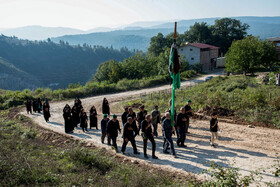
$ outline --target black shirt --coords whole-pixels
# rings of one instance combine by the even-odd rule
[[[188,121],[183,121],[184,117],[185,118],[187,119],[188,117],[186,113],[185,114],[179,113],[177,117],[177,127],[183,128],[181,127],[186,127],[186,122]]]
[[[192,116],[192,112],[187,112],[191,110],[191,106],[187,105],[185,105],[184,109],[185,107],[185,111],[188,116]]]
[[[152,129],[150,124],[150,127],[146,129],[146,128],[150,123],[151,125],[151,121],[150,120],[149,124],[147,120],[143,120],[141,124],[142,132],[144,133],[148,136],[152,135]]]
[[[125,122],[123,136],[124,138],[133,139],[134,139],[134,131],[136,133],[135,129],[133,125],[134,124],[130,124],[127,122],[126,124]],[[132,128],[132,130],[129,130],[129,128]]]
[[[217,132],[218,128],[218,120],[213,118],[211,118],[210,123],[210,131],[213,132]],[[217,123],[213,128],[212,126],[217,122]]]
[[[128,112],[124,112],[121,117],[123,124],[125,124],[127,122],[127,118]]]
[[[107,133],[108,133],[110,137],[116,137],[118,136],[118,132],[120,129],[119,121],[117,119],[115,123],[113,120],[110,120],[107,125]]]
[[[143,111],[141,111],[137,113],[137,119],[139,124],[139,126],[144,119],[145,121],[145,116],[147,115],[147,111],[145,110]]]

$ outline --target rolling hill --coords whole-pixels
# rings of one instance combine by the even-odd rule
[[[36,77],[32,76],[32,75],[21,70],[16,67],[12,64],[0,57],[0,81],[1,89],[17,90],[28,89],[35,89],[42,84],[37,80]]]
[[[125,58],[131,57],[132,53],[125,48],[121,50],[116,50],[112,48],[107,48],[99,46],[93,47],[87,45],[79,46],[72,46],[67,43],[61,42],[59,44],[49,41],[37,41],[21,40],[15,37],[0,36],[0,47],[1,67],[0,71],[2,78],[1,80],[6,80],[11,77],[21,81],[26,80],[25,82],[31,84],[28,86],[21,86],[21,84],[14,84],[11,82],[0,83],[0,89],[22,89],[27,87],[31,88],[36,87],[50,87],[55,89],[67,87],[70,83],[79,83],[77,82],[85,83],[90,79],[95,72],[99,64],[112,59],[117,61],[121,61]]]

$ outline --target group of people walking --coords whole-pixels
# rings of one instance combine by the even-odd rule
[[[76,128],[79,126],[78,125],[82,128],[83,132],[88,132],[88,116],[84,108],[83,108],[81,100],[78,98],[76,98],[74,102],[74,104],[72,108],[67,104],[65,106],[63,110],[63,115],[65,123],[65,132],[68,133],[73,133],[74,128]],[[89,111],[90,127],[90,129],[94,128],[98,129],[97,122],[97,112],[95,106],[92,106]]]
[[[123,143],[120,151],[125,154],[127,144],[130,142],[133,148],[133,154],[140,154],[137,149],[135,138],[136,136],[141,135],[143,142],[143,147],[144,157],[148,159],[147,148],[148,139],[152,145],[152,158],[155,159],[159,158],[155,155],[156,145],[154,137],[158,137],[158,124],[161,123],[162,131],[162,135],[164,140],[163,145],[163,153],[170,154],[169,149],[174,157],[177,157],[174,147],[172,136],[176,134],[178,138],[176,142],[178,147],[186,147],[185,142],[189,127],[189,120],[193,113],[191,106],[191,100],[188,100],[186,105],[180,108],[180,111],[177,115],[176,108],[174,112],[174,121],[171,121],[171,111],[169,107],[162,118],[157,106],[155,106],[153,111],[149,115],[144,105],[139,107],[139,112],[136,114],[131,107],[126,107],[121,116],[123,131],[122,135]],[[80,99],[76,97],[72,109],[67,103],[63,110],[63,115],[66,133],[73,133],[74,129],[79,127],[82,128],[83,132],[88,132],[88,117],[89,119],[90,129],[95,128],[98,130],[98,124],[97,111],[94,105],[89,109],[89,116],[87,114]],[[110,108],[108,100],[104,97],[102,104],[102,108],[103,118],[100,123],[101,129],[101,141],[103,144],[107,135],[107,144],[109,145],[118,152],[117,139],[118,135],[122,133],[117,115],[113,114],[111,119],[109,118],[110,114]],[[34,109],[34,100],[33,102],[33,111],[41,112],[39,109],[42,108],[46,122],[48,122],[50,117],[50,107],[47,99],[41,107],[41,101],[39,98],[35,103],[36,108]],[[217,137],[218,125],[217,114],[213,113],[210,123],[210,128],[211,134],[210,144],[215,147],[214,142],[214,138]],[[31,107],[32,103],[28,98],[26,105],[27,113],[32,113]]]
[[[50,117],[51,117],[50,112],[50,106],[48,100],[49,99],[45,99],[45,101],[42,105],[42,102],[40,98],[36,99],[32,99],[34,100],[32,101],[29,99],[28,98],[25,104],[27,113],[28,114],[32,114],[32,109],[33,107],[33,112],[36,113],[36,112],[41,113],[42,110],[43,112],[44,118],[46,122],[48,122]]]

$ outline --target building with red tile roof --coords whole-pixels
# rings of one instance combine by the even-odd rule
[[[198,63],[202,65],[202,70],[206,72],[214,69],[216,65],[215,62],[219,55],[219,47],[202,43],[190,43],[186,42],[185,44],[181,45],[178,49],[180,56],[180,58],[182,58],[186,59],[189,63],[191,65],[195,65],[193,64]]]

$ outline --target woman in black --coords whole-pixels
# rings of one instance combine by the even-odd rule
[[[74,127],[78,127],[77,126],[80,122],[80,113],[77,108],[77,106],[73,106],[71,112],[73,120],[73,123]]]
[[[66,104],[63,110],[63,112],[64,114],[67,108],[70,112],[71,110],[71,109],[69,105],[67,104]]]
[[[80,99],[78,98],[76,98],[74,104],[75,107],[76,105],[77,112],[80,113],[82,108],[83,108],[82,105],[82,103]]]
[[[39,113],[41,113],[42,109],[42,103],[40,98],[38,98],[37,103],[37,108]]]
[[[25,105],[26,105],[27,114],[30,114],[28,113],[32,114],[32,107],[31,109],[32,105],[31,101],[32,100],[28,99]]]
[[[38,103],[36,99],[33,99],[33,111],[34,113],[38,111]]]
[[[80,125],[84,133],[85,131],[88,132],[87,128],[87,124],[88,118],[86,112],[85,113],[84,109],[82,109],[80,115]]]
[[[110,109],[108,101],[105,97],[103,100],[102,109],[102,113],[105,114],[110,115]]]
[[[43,112],[46,123],[47,121],[48,123],[50,116],[51,118],[50,114],[50,110],[49,112],[50,108],[49,105],[46,103],[44,103],[43,106]]]
[[[90,129],[94,127],[96,127],[97,131],[98,130],[97,121],[98,121],[97,116],[97,112],[95,106],[92,106],[89,112],[90,112]]]
[[[73,127],[71,115],[69,108],[65,108],[63,116],[64,117],[65,125],[65,133],[73,133],[74,128]]]

